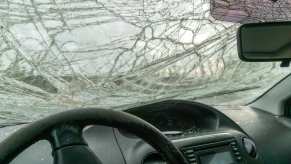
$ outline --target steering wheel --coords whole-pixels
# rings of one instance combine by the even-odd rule
[[[32,123],[17,131],[0,143],[0,163],[5,164],[11,162],[18,154],[37,141],[45,139],[49,141],[53,150],[54,164],[103,164],[98,158],[89,148],[82,135],[83,128],[89,125],[98,125],[111,126],[111,127],[123,129],[139,137],[149,144],[159,152],[169,164],[188,164],[188,163],[180,151],[169,139],[153,126],[145,121],[139,118],[124,112],[110,110],[91,108],[84,109],[71,110],[53,115]]]

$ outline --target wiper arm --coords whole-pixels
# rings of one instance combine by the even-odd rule
[[[0,128],[11,127],[11,126],[24,125],[29,123],[31,122],[14,122],[12,123],[8,123],[0,124]]]
[[[191,100],[195,100],[205,98],[209,98],[217,96],[226,95],[233,94],[238,92],[242,92],[246,91],[260,88],[260,86],[253,86],[251,87],[245,87],[236,89],[226,90],[215,92],[210,93],[199,96],[192,98],[191,99]]]

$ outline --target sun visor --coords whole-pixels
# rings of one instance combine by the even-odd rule
[[[211,8],[211,15],[217,20],[238,23],[253,23],[257,22],[280,21],[286,21],[291,20],[291,0],[211,0],[210,4]]]

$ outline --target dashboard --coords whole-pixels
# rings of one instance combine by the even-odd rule
[[[256,150],[256,146],[252,139],[244,132],[238,124],[216,109],[207,105],[195,102],[175,100],[166,101],[145,105],[124,110],[126,112],[141,118],[150,123],[164,133],[181,151],[190,164],[259,164],[260,160]],[[93,125],[86,128],[83,133],[84,137],[92,151],[99,157],[103,164],[166,164],[166,161],[158,154],[156,150],[139,138],[121,129]],[[11,164],[31,163],[44,164],[52,164],[53,160],[50,153],[51,149],[48,143],[44,141],[40,141],[29,148],[19,155]]]
[[[207,105],[194,102],[175,100],[170,100],[142,106],[126,110],[127,112],[143,119],[150,123],[160,130],[174,142],[177,147],[182,151],[190,164],[229,164],[252,163],[259,163],[258,156],[256,150],[255,144],[234,121],[229,118],[218,110]],[[125,152],[126,159],[131,159],[127,162],[134,164],[140,160],[132,160],[136,157],[144,156],[142,164],[161,164],[166,163],[157,153],[137,138],[131,137],[131,140],[126,137],[131,136],[122,131],[121,130],[117,140],[121,143],[126,143],[126,146],[121,146],[122,151]]]

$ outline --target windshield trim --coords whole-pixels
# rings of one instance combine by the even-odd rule
[[[280,80],[278,81],[268,89],[256,98],[255,99],[248,103],[246,103],[246,106],[250,105],[254,103],[263,97],[272,90],[279,85],[284,81],[290,77],[291,77],[291,73],[289,73],[289,74]]]

